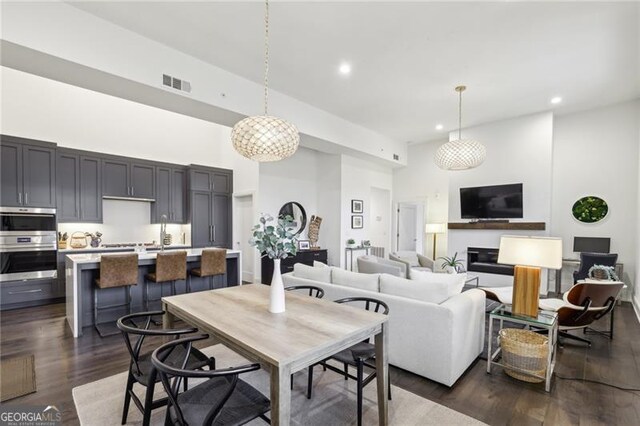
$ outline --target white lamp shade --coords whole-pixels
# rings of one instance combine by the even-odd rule
[[[514,265],[528,266],[555,269],[561,269],[562,263],[562,238],[544,237],[516,236],[502,236],[500,242],[498,263]]]
[[[438,234],[445,233],[446,231],[446,224],[444,223],[433,223],[429,224],[425,224],[425,233],[430,234]]]
[[[300,138],[298,130],[296,126],[278,117],[262,115],[263,116],[250,116],[236,123],[232,129],[231,136],[232,142],[236,151],[245,157],[255,161],[263,162],[278,161],[289,157],[295,153],[299,145]]]

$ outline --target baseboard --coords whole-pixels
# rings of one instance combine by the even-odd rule
[[[632,300],[631,302],[635,313],[639,323],[640,323],[640,306],[639,306],[637,301],[636,298],[632,298]]]

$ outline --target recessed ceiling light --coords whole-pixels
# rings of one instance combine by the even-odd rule
[[[553,104],[558,104],[562,102],[562,98],[558,96],[554,97],[549,101]]]
[[[339,72],[344,75],[349,75],[351,72],[351,65],[347,63],[341,63],[339,67]]]
[[[441,124],[437,124],[435,127],[435,129],[439,131],[442,130],[443,130],[444,126]]]

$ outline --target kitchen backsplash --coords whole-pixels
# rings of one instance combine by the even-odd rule
[[[76,231],[94,233],[98,231],[102,233],[102,243],[149,242],[155,241],[159,243],[160,224],[150,224],[150,213],[151,203],[147,202],[103,199],[103,224],[79,223],[59,223],[58,232],[67,232],[69,236]],[[190,243],[191,225],[167,224],[167,233],[172,235],[172,244],[181,244],[181,235],[184,231],[186,244]]]

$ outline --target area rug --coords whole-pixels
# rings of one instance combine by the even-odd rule
[[[36,391],[35,359],[33,354],[30,355],[4,358],[0,360],[0,400],[2,402],[28,394]]]
[[[292,412],[291,425],[347,425],[356,423],[356,392],[355,381],[351,380],[345,381],[343,377],[331,371],[324,371],[319,367],[315,367],[313,396],[310,401],[305,397],[307,379],[306,371],[294,374],[294,386],[291,406]],[[80,423],[86,426],[109,426],[120,424],[126,378],[125,372],[72,389],[73,397]],[[485,424],[472,418],[392,385],[392,399],[389,403],[390,415],[390,424],[397,425],[481,425]],[[214,345],[203,350],[207,355],[216,357],[217,368],[231,367],[244,364],[248,361],[222,345]],[[375,383],[371,383],[365,388],[363,404],[363,425],[378,424],[376,389]],[[269,376],[266,371],[261,370],[240,376],[268,397],[269,393]],[[127,425],[140,425],[142,417],[141,413],[131,404]],[[163,425],[165,408],[159,408],[153,412],[151,425]],[[265,425],[264,421],[257,419],[248,424],[252,426]],[[143,387],[136,385],[139,395],[143,396]],[[158,397],[162,394],[162,390],[158,390]]]

